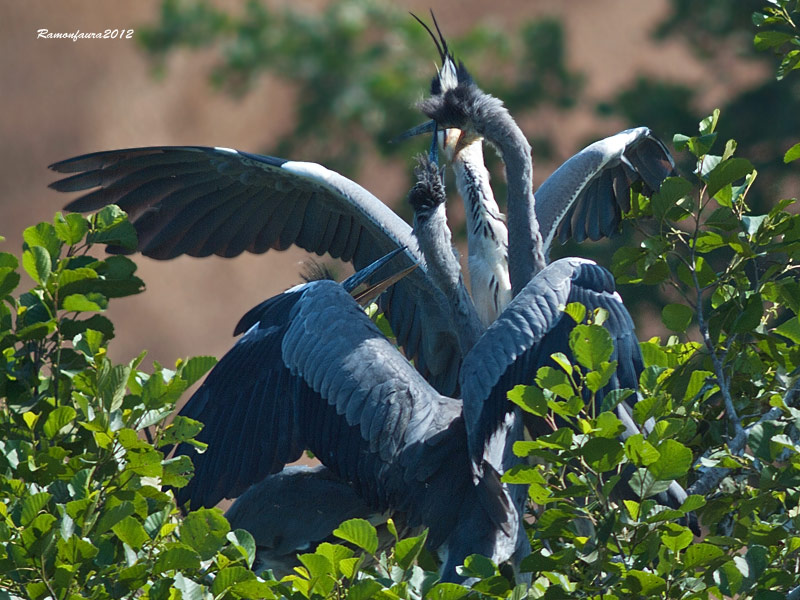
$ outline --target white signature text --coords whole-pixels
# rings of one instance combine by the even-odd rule
[[[83,32],[79,30],[72,32],[52,32],[45,28],[37,29],[37,39],[70,39],[74,42],[80,39],[132,39],[134,33],[134,29],[106,29],[102,32]]]

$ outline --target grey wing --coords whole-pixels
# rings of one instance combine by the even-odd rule
[[[591,144],[562,164],[535,192],[535,210],[544,242],[545,253],[556,238],[562,243],[570,239],[580,242],[586,239],[596,240],[613,235],[620,229],[622,213],[630,210],[630,188],[636,181],[642,181],[644,194],[648,196],[657,191],[665,178],[675,174],[674,160],[665,145],[646,126],[627,130]]]
[[[297,466],[288,467],[252,486],[234,502],[225,515],[233,529],[241,528],[250,532],[256,543],[256,563],[252,566],[255,572],[270,568],[278,578],[293,572],[293,568],[299,564],[297,553],[313,551],[315,546],[324,541],[334,542],[332,532],[345,520],[359,518],[367,520],[377,527],[382,544],[395,540],[383,526],[390,514],[371,509],[350,485],[340,479],[328,469],[321,465],[316,467]]]
[[[182,412],[206,423],[200,438],[210,446],[202,455],[192,455],[196,473],[189,485],[179,491],[179,503],[191,498],[193,504],[215,505],[224,496],[235,496],[294,458],[305,447],[337,476],[349,483],[369,507],[406,511],[411,527],[422,523],[430,528],[430,542],[435,548],[451,537],[465,514],[480,516],[491,540],[509,530],[517,514],[508,504],[499,481],[485,481],[482,488],[473,485],[468,465],[466,439],[460,401],[439,395],[383,335],[341,286],[327,279],[296,287],[260,305],[248,316],[254,323],[230,353],[221,359]],[[487,548],[477,543],[468,547],[483,553]]]
[[[429,278],[410,226],[371,193],[352,181],[317,164],[293,161],[223,148],[197,147],[151,147],[94,153],[65,160],[49,166],[53,170],[74,175],[53,182],[49,187],[64,192],[88,192],[66,205],[67,210],[86,212],[114,203],[127,212],[136,229],[141,253],[157,259],[168,259],[181,255],[234,257],[244,252],[263,253],[270,249],[283,250],[294,244],[308,251],[353,262],[357,271],[394,249],[405,246],[408,266],[414,262],[423,264],[383,296],[380,301],[401,347],[441,393],[454,394],[461,356],[446,299]]]
[[[532,384],[540,366],[554,365],[550,356],[559,351],[572,359],[568,336],[576,323],[561,310],[569,302],[580,302],[590,311],[601,306],[610,313],[604,325],[611,335],[615,348],[611,359],[618,361],[617,371],[605,389],[598,393],[597,399],[600,403],[608,390],[619,388],[637,389],[639,375],[643,367],[639,345],[633,327],[633,321],[615,290],[613,278],[609,272],[591,261],[575,258],[564,258],[548,265],[518,294],[465,358],[461,374],[465,419],[472,460],[479,464],[487,442],[497,430],[513,406],[507,399],[507,392],[519,384]],[[548,432],[538,423],[534,423],[534,436]]]

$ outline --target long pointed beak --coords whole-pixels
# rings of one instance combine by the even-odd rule
[[[397,143],[412,137],[423,134],[430,133],[436,131],[437,126],[436,121],[432,120],[412,128],[396,137],[391,140],[391,143]]]
[[[372,285],[359,290],[355,290],[351,293],[356,301],[362,306],[368,305],[393,284],[400,280],[417,268],[419,264],[415,263],[408,267]]]
[[[393,251],[352,275],[342,282],[342,286],[362,305],[366,305],[388,288],[419,266],[415,263],[408,267],[392,274],[376,283],[369,283],[370,278],[383,267],[399,254],[404,252],[406,248],[402,247]]]

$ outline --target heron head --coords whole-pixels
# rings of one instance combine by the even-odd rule
[[[440,130],[445,130],[453,128],[464,130],[468,128],[470,121],[470,113],[475,99],[480,92],[469,73],[461,61],[456,61],[448,46],[432,11],[431,14],[436,31],[435,33],[418,17],[412,13],[413,17],[421,24],[428,33],[433,41],[439,54],[442,63],[431,83],[431,96],[421,101],[418,106],[428,117],[436,121]]]

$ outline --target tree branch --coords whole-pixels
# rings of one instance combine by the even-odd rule
[[[700,467],[701,476],[687,489],[687,494],[698,494],[705,496],[717,488],[722,480],[730,473],[731,469],[714,467]],[[756,425],[779,418],[783,413],[781,407],[775,407],[765,413],[754,423],[745,428],[741,428],[727,446],[733,455],[741,455],[746,444],[749,434]],[[784,396],[784,404],[791,407],[800,392],[800,378],[799,376]],[[800,588],[798,588],[798,600],[800,600]],[[707,451],[703,456],[709,455],[711,451]]]

